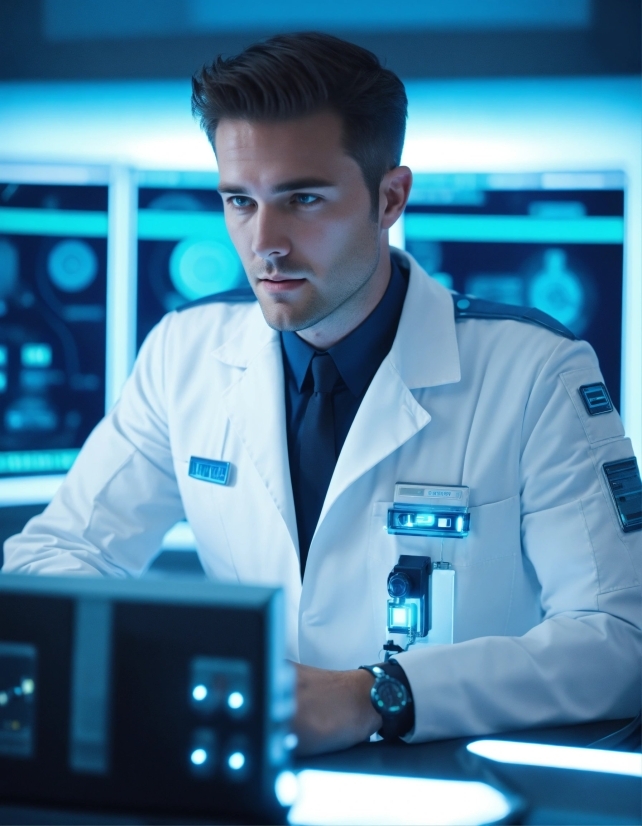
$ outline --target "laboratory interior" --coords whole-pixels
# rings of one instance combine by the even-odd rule
[[[642,536],[642,29],[640,0],[273,0],[0,0],[0,566],[0,824],[288,823],[293,824],[641,824],[642,818],[640,699]],[[411,168],[412,186],[389,233],[385,298],[359,319],[351,363],[379,333],[368,321],[395,326],[352,416],[339,407],[347,349],[269,328],[261,315],[278,291],[268,275],[298,252],[261,253],[266,281],[248,263],[247,228],[262,215],[309,239],[328,204],[312,190],[344,191],[309,177],[268,190],[271,172],[290,163],[277,140],[244,177],[243,152],[326,111],[348,131],[335,101],[280,120],[222,113],[221,124],[248,141],[239,155],[221,140],[220,166],[192,103],[193,87],[253,44],[300,32],[332,35],[373,55],[404,84],[408,109],[403,153],[389,168]],[[329,468],[307,448],[341,417],[347,434]],[[326,478],[304,555],[301,524],[312,494],[292,492],[315,476]],[[341,391],[319,391],[313,367],[336,352]],[[293,39],[285,58],[314,62],[331,41]],[[309,352],[307,380],[294,386],[293,339]],[[296,147],[297,164],[321,168],[316,154]],[[296,207],[273,194],[296,186]],[[290,473],[296,437],[303,470]],[[308,386],[304,419],[291,414]],[[362,157],[336,150],[352,170]],[[280,283],[292,297],[305,279]]]

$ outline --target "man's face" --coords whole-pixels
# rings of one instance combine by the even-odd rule
[[[381,228],[372,218],[370,195],[357,162],[347,155],[341,143],[341,121],[334,113],[326,112],[280,123],[221,120],[216,131],[215,144],[227,227],[268,324],[278,330],[302,330],[323,324],[349,328],[375,286],[371,282],[380,262]]]

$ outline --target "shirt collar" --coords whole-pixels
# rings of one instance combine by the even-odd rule
[[[382,299],[369,316],[345,338],[327,351],[332,357],[345,384],[355,397],[363,395],[385,357],[391,349],[396,333],[407,289],[407,281],[393,257],[391,263],[391,278]],[[281,332],[282,347],[286,363],[290,367],[300,393],[307,376],[311,360],[318,351],[293,332]]]

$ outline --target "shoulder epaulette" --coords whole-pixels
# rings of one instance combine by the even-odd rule
[[[539,325],[553,332],[572,340],[576,340],[574,333],[555,319],[547,314],[534,308],[492,302],[460,294],[454,293],[453,298],[456,321],[472,318],[495,320],[512,320]]]
[[[227,291],[206,296],[183,305],[177,308],[177,312],[181,312],[196,307],[212,303],[247,303],[256,301],[256,297],[250,287],[246,287],[238,288]]]

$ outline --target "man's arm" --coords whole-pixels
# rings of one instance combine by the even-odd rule
[[[370,692],[375,678],[366,670],[331,671],[295,663],[297,674],[297,710],[293,728],[299,740],[298,752],[302,754],[312,754],[343,749],[366,740],[381,727],[382,719],[375,711],[370,700]]]
[[[184,515],[174,474],[167,427],[164,379],[164,355],[169,316],[148,335],[117,405],[93,431],[60,489],[44,512],[30,521],[22,533],[6,541],[3,572],[10,573],[111,575],[122,576],[139,574],[159,549],[164,532]]]
[[[600,719],[634,716],[640,708],[640,683],[642,602],[640,593],[642,533],[623,533],[604,475],[603,464],[633,456],[630,442],[624,438],[617,412],[599,420],[583,414],[578,386],[601,381],[595,357],[589,345],[562,340],[537,379],[524,417],[522,459],[522,548],[540,583],[543,621],[524,635],[482,637],[451,645],[414,648],[395,657],[410,682],[416,715],[414,728],[405,739],[414,742]],[[317,727],[309,725],[315,702],[327,710],[326,730],[308,748],[322,749],[345,731],[344,746],[364,740],[364,730],[358,722],[368,700],[368,687],[356,682],[355,672],[348,671],[339,676],[310,674],[297,722],[300,731],[313,736]],[[345,685],[353,685],[357,696],[345,707],[355,709],[351,722],[342,721],[343,710],[329,717],[340,702]]]

